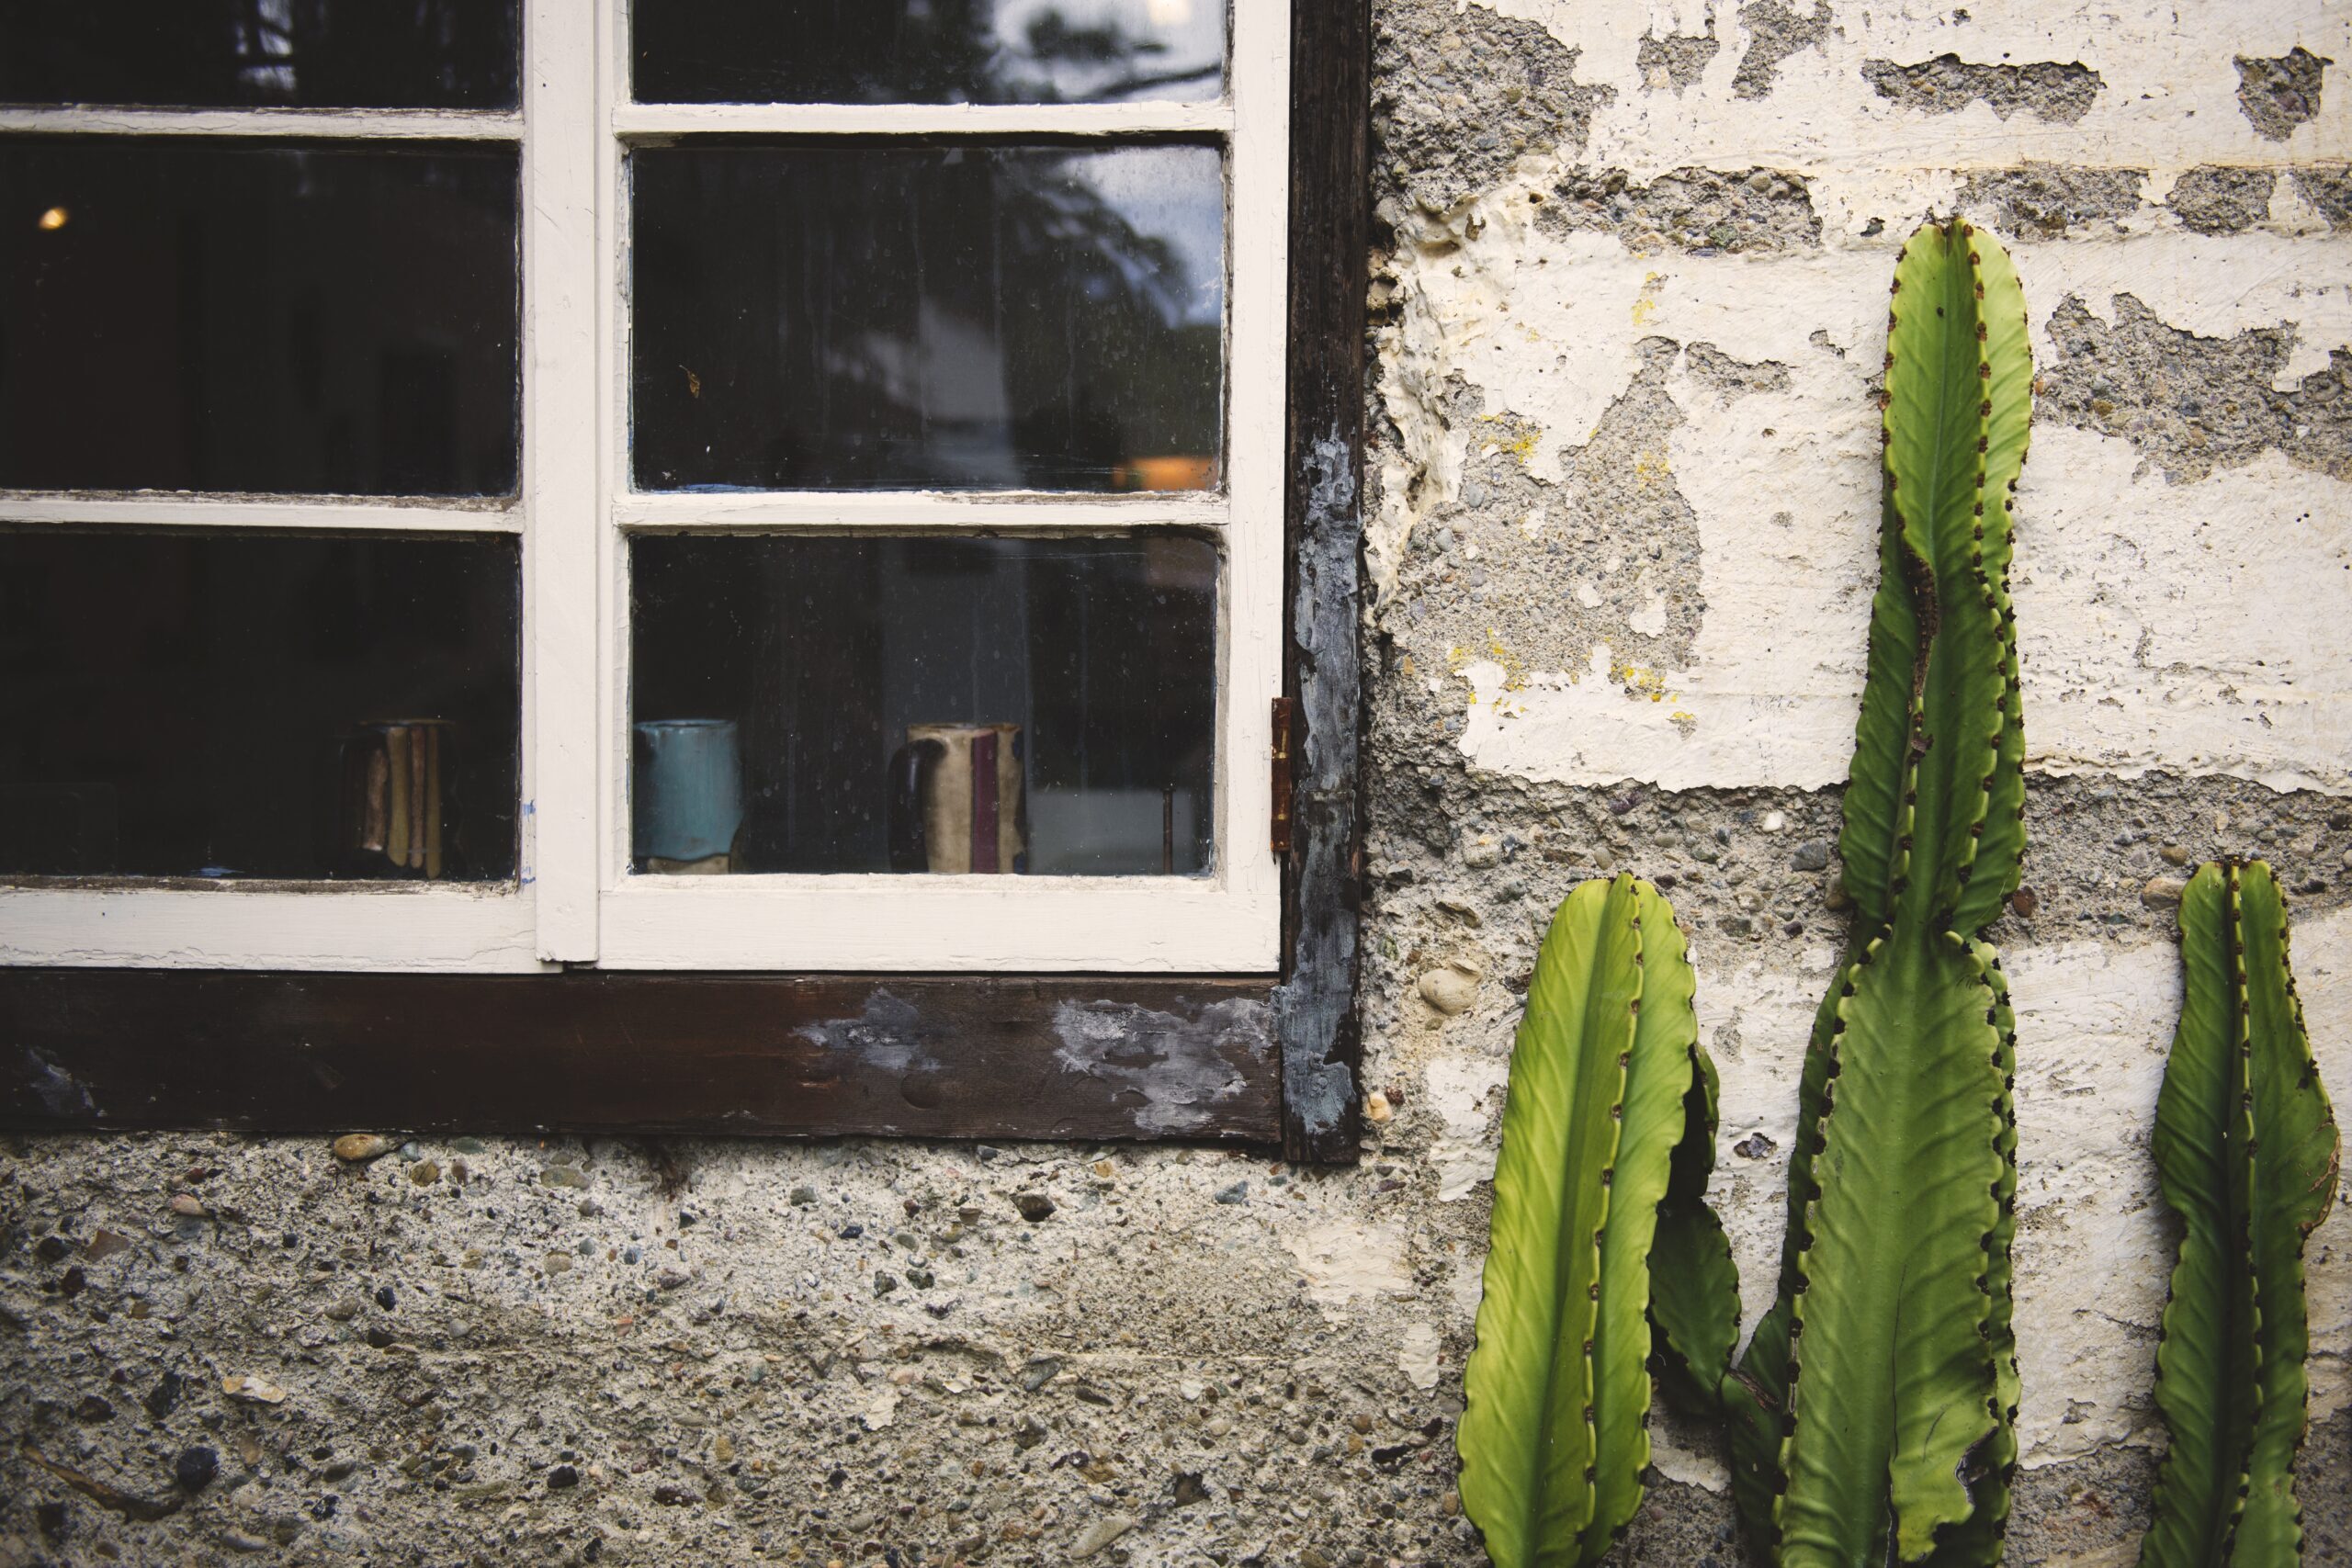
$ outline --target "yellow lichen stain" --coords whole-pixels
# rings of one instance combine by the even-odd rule
[[[1486,414],[1480,416],[1478,423],[1501,427],[1501,433],[1487,440],[1482,451],[1482,457],[1499,452],[1510,452],[1523,467],[1532,460],[1541,438],[1541,430],[1508,415]]]
[[[1488,627],[1487,656],[1502,668],[1506,675],[1502,691],[1510,692],[1525,690],[1527,682],[1522,660],[1500,640],[1494,628]]]
[[[1670,457],[1663,451],[1645,451],[1635,454],[1634,473],[1636,483],[1646,486],[1657,486],[1671,482]]]
[[[1679,694],[1670,691],[1662,673],[1643,666],[1618,663],[1612,665],[1610,673],[1611,681],[1621,686],[1628,700],[1638,700],[1645,697],[1655,704],[1672,698],[1679,702]]]
[[[1658,272],[1646,273],[1638,296],[1632,308],[1632,324],[1637,329],[1647,327],[1657,311],[1657,297],[1664,285],[1664,278]]]

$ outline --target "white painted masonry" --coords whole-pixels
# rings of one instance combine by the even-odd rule
[[[2167,327],[2209,339],[2283,327],[2292,340],[2271,385],[2287,393],[2352,344],[2352,245],[2281,175],[2259,220],[2231,233],[2196,233],[2161,203],[2193,166],[2278,170],[2352,155],[2352,95],[2331,70],[2322,109],[2283,141],[2264,138],[2239,107],[2236,57],[2312,53],[2352,62],[2352,10],[2320,3],[2046,4],[1839,6],[1824,37],[1781,60],[1769,96],[1734,93],[1747,39],[1729,6],[1498,0],[1576,51],[1576,81],[1600,85],[1584,149],[1530,152],[1502,182],[1448,211],[1390,200],[1399,244],[1374,296],[1390,312],[1378,346],[1387,442],[1370,549],[1385,612],[1418,531],[1465,501],[1466,469],[1498,452],[1498,414],[1538,428],[1518,450],[1532,480],[1554,486],[1667,339],[1666,390],[1680,418],[1635,457],[1636,485],[1673,486],[1696,519],[1698,624],[1685,660],[1653,669],[1565,609],[1540,655],[1493,631],[1413,668],[1475,775],[1583,786],[1820,789],[1842,782],[1850,754],[1878,529],[1877,374],[1894,254],[1924,214],[1959,209],[2002,227],[1966,177],[2030,162],[2145,173],[2131,209],[2054,233],[2008,233],[2030,301],[2039,366],[2056,358],[2051,322],[2067,303],[2110,329],[2127,295]],[[2271,789],[2352,796],[2352,483],[2272,447],[2179,482],[2126,437],[2042,422],[2018,497],[2017,579],[2031,769],[2041,776],[2242,778]],[[2009,952],[2020,1026],[2018,1314],[2026,1462],[2039,1467],[2162,1438],[2147,1392],[2171,1247],[2145,1145],[2179,994],[2170,944],[2085,936]],[[1700,1012],[1724,1079],[1717,1192],[1737,1250],[1750,1324],[1770,1299],[1782,1216],[1780,1159],[1734,1159],[1731,1145],[1758,1133],[1789,1148],[1801,1050],[1830,964],[1826,946],[1795,968],[1701,937]],[[1621,170],[1633,186],[1691,167],[1800,180],[1820,225],[1819,243],[1690,251],[1630,222],[1565,226],[1552,217],[1566,177]],[[2070,124],[1984,102],[1934,116],[1874,93],[1867,62],[1922,62],[1951,51],[1972,62],[2080,62],[2104,84]],[[1494,1154],[1480,1115],[1500,1109],[1503,1061],[1489,1048],[1427,1063],[1442,1199],[1481,1193]],[[2324,1077],[2352,1096],[2352,915],[2329,911],[2301,926],[2294,953]],[[2352,1216],[2343,1205],[2311,1244],[2314,1416],[2352,1405]],[[1705,32],[1722,46],[1683,90],[1637,65],[1642,39]],[[1624,551],[1568,550],[1566,599],[1593,610],[1609,576],[1648,569]],[[1734,398],[1711,394],[1689,345],[1786,372]],[[1668,1445],[1667,1473],[1721,1485],[1712,1455]],[[1514,521],[1524,538],[1563,540],[1563,519],[1541,508]],[[1662,629],[1664,595],[1643,584],[1653,619],[1629,618],[1636,637]]]

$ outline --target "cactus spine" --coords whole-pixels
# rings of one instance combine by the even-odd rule
[[[2024,299],[2010,259],[1992,236],[1959,221],[1923,227],[1896,264],[1886,364],[1881,570],[1840,849],[1855,915],[1851,944],[1819,1012],[1804,1064],[1777,1302],[1718,1389],[1732,1427],[1735,1490],[1760,1557],[1789,1568],[1890,1563],[1988,1564],[1998,1561],[2016,1455],[2017,1376],[2009,1312],[2009,1247],[2015,1219],[2014,1026],[1996,952],[1976,936],[2018,885],[2024,832],[2023,740],[2015,622],[2008,589],[2012,494],[2026,451],[2032,378]]]
[[[1560,907],[1543,944],[1512,1055],[1476,1348],[1465,1370],[1466,1407],[1458,1427],[1462,1500],[1498,1568],[1557,1568],[1598,1562],[1638,1506],[1649,1452],[1651,1257],[1669,1229],[1713,1223],[1701,1200],[1713,1157],[1715,1077],[1699,1041],[1692,1004],[1695,984],[1671,908],[1651,885],[1623,876],[1582,885]]]
[[[2165,1200],[2185,1223],[2157,1358],[2156,1401],[2173,1437],[2157,1484],[2154,1518],[2142,1546],[2142,1568],[2293,1568],[2301,1557],[2301,1512],[2290,1471],[2305,1428],[2307,1324],[2303,1269],[2304,1240],[2329,1211],[2341,1152],[2336,1127],[2309,1043],[2290,964],[2285,902],[2268,866],[2207,863],[2186,889],[2179,918],[2186,983],[2183,1010],[2165,1077],[2152,1143]]]

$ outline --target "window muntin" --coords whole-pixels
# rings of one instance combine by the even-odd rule
[[[1283,254],[1286,205],[1287,6],[1251,5],[1234,17],[1229,90],[1173,102],[972,105],[671,104],[627,101],[628,8],[528,0],[523,111],[0,110],[0,134],[465,140],[522,147],[525,292],[522,481],[514,501],[17,492],[0,496],[0,521],[28,524],[513,532],[524,536],[524,732],[517,879],[477,892],[432,884],[400,893],[182,892],[145,886],[0,893],[0,956],[41,962],[212,964],[322,968],[514,968],[552,961],[677,968],[1268,972],[1276,963],[1279,877],[1262,832],[1269,775],[1263,696],[1281,688]],[[1029,491],[638,491],[628,471],[630,159],[638,152],[722,138],[845,146],[901,139],[910,148],[955,141],[1102,148],[1188,141],[1221,149],[1227,213],[1225,446],[1221,490],[1064,495]],[[860,536],[1197,537],[1219,551],[1208,875],[632,875],[630,539],[663,534]]]

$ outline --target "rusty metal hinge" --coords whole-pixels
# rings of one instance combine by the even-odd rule
[[[1279,859],[1291,853],[1293,839],[1293,748],[1294,702],[1286,697],[1275,697],[1272,704],[1272,791],[1270,840],[1272,854]]]

